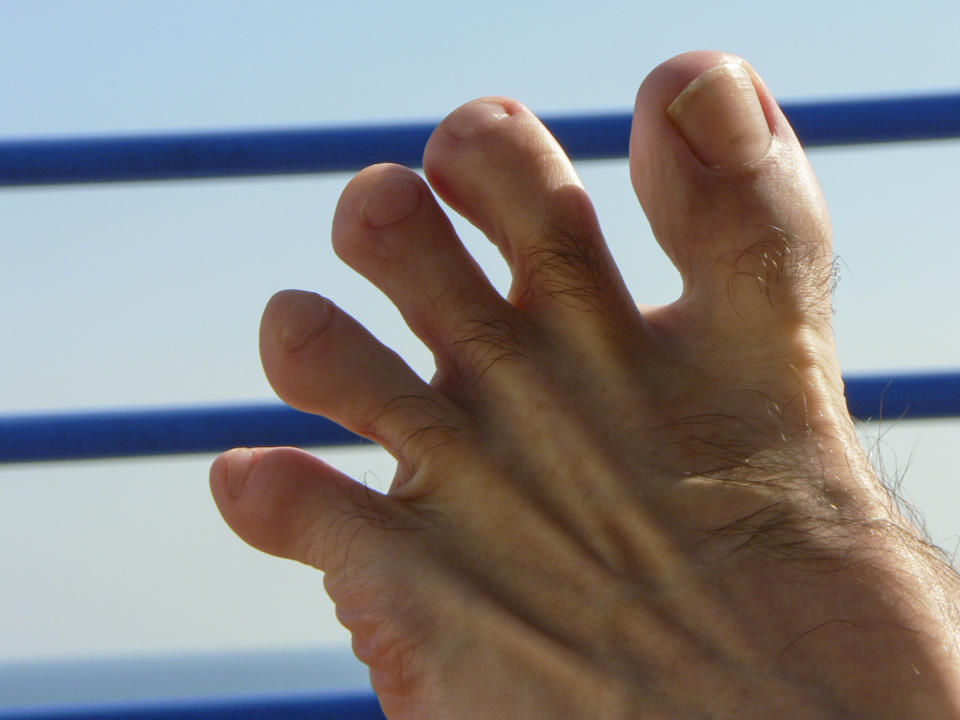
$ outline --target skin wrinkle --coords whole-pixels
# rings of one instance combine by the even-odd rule
[[[400,448],[405,455],[412,458],[411,464],[415,467],[423,466],[425,456],[443,446],[455,443],[460,430],[452,425],[444,423],[439,419],[435,422],[411,431],[407,435],[401,442]],[[415,445],[417,449],[412,453],[406,449],[406,445]],[[435,434],[441,437],[435,441],[431,440]]]
[[[415,468],[422,463],[418,457],[431,450],[454,441],[462,429],[452,423],[444,408],[438,403],[422,395],[407,394],[395,397],[387,403],[382,411],[371,419],[370,424],[373,429],[383,423],[386,417],[394,412],[408,415],[417,414],[429,418],[428,422],[419,423],[405,433],[399,444],[400,455],[407,458],[414,458],[412,464]],[[416,451],[412,452],[408,449],[409,444],[417,447]],[[434,442],[430,436],[439,435],[439,439]]]
[[[314,541],[310,534],[305,535],[308,543],[303,554],[306,564],[316,567],[323,567],[332,555],[328,548],[334,548],[343,553],[338,567],[345,568],[352,567],[349,561],[350,550],[357,535],[364,530],[377,529],[382,528],[382,519],[379,513],[363,505],[357,497],[351,497],[352,510],[342,509],[329,524],[324,532],[320,541]],[[355,523],[356,527],[352,532],[349,540],[345,542],[341,539],[349,523]],[[333,579],[336,574],[328,572],[326,577]]]

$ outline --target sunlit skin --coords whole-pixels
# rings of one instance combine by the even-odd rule
[[[628,292],[606,247],[591,203],[568,159],[534,115],[513,99],[487,98],[456,109],[434,132],[424,154],[426,181],[402,166],[378,165],[360,172],[344,190],[332,226],[337,255],[384,292],[436,358],[436,375],[427,384],[345,312],[312,292],[284,291],[270,299],[259,339],[265,372],[281,398],[299,409],[322,414],[379,443],[397,459],[398,471],[388,494],[372,491],[304,451],[290,448],[237,449],[218,458],[211,472],[212,491],[227,523],[253,547],[318,568],[390,720],[541,719],[959,718],[957,576],[901,513],[863,454],[848,415],[832,332],[833,251],[827,207],[802,150],[766,85],[746,62],[722,53],[698,52],[676,57],[651,72],[638,92],[630,149],[631,180],[656,237],[683,277],[682,298],[662,308],[642,305],[643,287]],[[436,196],[477,226],[500,250],[514,278],[506,299],[494,290],[455,234]]]

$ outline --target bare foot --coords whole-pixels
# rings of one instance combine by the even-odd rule
[[[390,720],[493,718],[899,718],[959,718],[956,576],[902,517],[864,458],[846,410],[831,328],[832,250],[827,209],[803,152],[769,91],[749,66],[733,56],[703,52],[680,56],[654,70],[639,90],[631,146],[633,184],[661,245],[683,275],[684,295],[672,305],[637,309],[606,249],[591,204],[567,158],[535,117],[517,102],[496,97],[463,105],[440,125],[426,149],[425,170],[433,190],[495,242],[513,271],[509,297],[498,296],[459,241],[426,183],[408,169],[384,164],[363,170],[345,189],[334,220],[333,239],[338,255],[385,292],[436,357],[437,374],[429,386],[347,314],[315,294],[289,291],[274,296],[265,312],[260,343],[266,372],[280,396],[295,407],[328,416],[385,447],[399,462],[391,492],[376,494],[303,451],[286,448],[230,451],[212,467],[212,490],[227,522],[254,547],[318,567]]]

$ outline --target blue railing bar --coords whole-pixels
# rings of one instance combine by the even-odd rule
[[[151,409],[0,416],[0,463],[32,462],[215,452],[238,446],[274,446],[281,445],[316,446],[348,445],[367,441],[327,419],[301,412],[279,404],[190,408]],[[850,377],[846,382],[848,405],[853,415],[861,420],[960,417],[960,371],[950,372]]]
[[[302,446],[334,446],[368,442],[326,418],[301,412],[277,403],[211,407],[144,409],[8,416],[0,416],[0,462],[19,462],[84,459],[217,452],[233,447],[293,445]]]
[[[168,701],[160,703],[96,704],[77,706],[54,706],[0,710],[0,720],[311,720],[386,720],[373,693],[339,697],[328,694],[302,697],[228,698]]]
[[[802,143],[807,147],[816,147],[960,138],[960,93],[892,98],[882,98],[806,103],[784,106],[784,111]]]
[[[868,375],[853,377],[845,379],[848,409],[854,418],[865,421],[883,420],[887,421],[960,417],[960,371],[936,373],[911,373],[891,375]]]
[[[0,186],[163,180],[354,171],[373,163],[390,161],[416,167],[421,163],[423,148],[436,122],[412,124],[104,137],[33,139],[0,142]],[[807,147],[900,141],[960,138],[960,93],[925,96],[786,104],[783,109]],[[582,160],[626,157],[631,121],[630,112],[548,117],[544,120],[574,159]]]

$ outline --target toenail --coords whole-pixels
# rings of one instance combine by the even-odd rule
[[[294,352],[301,349],[313,336],[324,330],[329,323],[333,316],[333,309],[329,301],[314,293],[302,292],[286,306],[283,316],[279,338],[281,347],[288,352]]]
[[[510,114],[502,104],[494,100],[481,100],[469,103],[457,109],[443,123],[444,129],[456,138],[465,139],[475,134],[479,131],[499,120],[509,117]]]
[[[360,210],[361,217],[367,224],[373,227],[383,227],[397,222],[411,215],[419,206],[421,198],[421,190],[418,182],[410,174],[397,174],[383,180],[371,190]]]
[[[674,99],[667,111],[695,155],[706,165],[718,168],[731,168],[745,165],[762,158],[770,147],[772,136],[750,74],[742,63],[734,62],[716,66],[704,72],[695,79]]]
[[[222,457],[223,467],[218,467],[218,471],[225,473],[225,485],[228,495],[234,500],[238,500],[244,491],[249,474],[255,462],[255,451],[248,448],[237,448],[229,451]],[[220,465],[219,461],[216,465]]]

